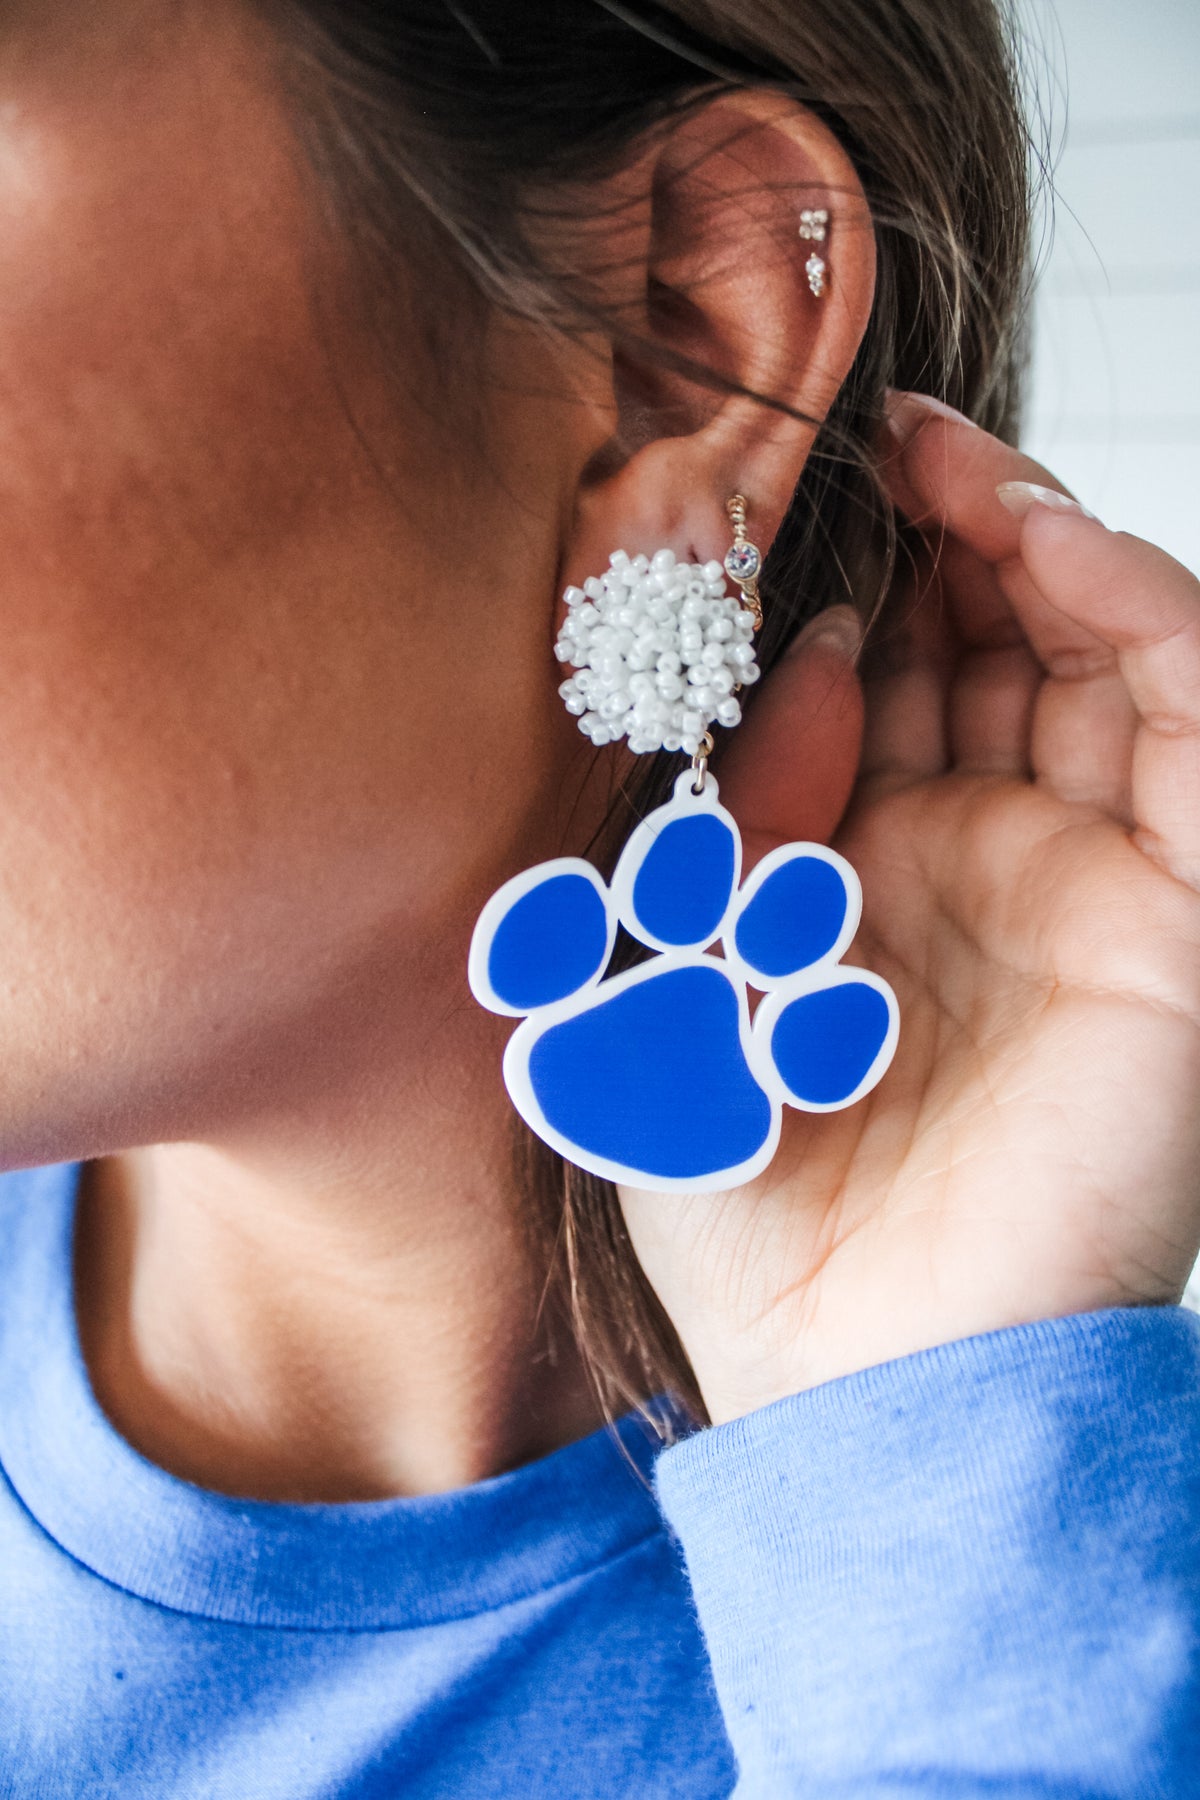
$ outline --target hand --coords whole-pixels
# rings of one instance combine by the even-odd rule
[[[1068,501],[1052,505],[1010,482],[1062,493],[1046,471],[957,416],[911,396],[896,397],[883,473],[898,507],[922,530],[931,554],[925,575],[892,595],[859,674],[835,650],[815,642],[776,671],[721,769],[722,798],[742,823],[749,861],[789,838],[830,841],[857,869],[865,896],[862,925],[846,960],[878,971],[897,992],[901,1025],[895,1061],[869,1096],[837,1114],[786,1113],[782,1149],[764,1177],[729,1194],[685,1199],[621,1190],[634,1247],[687,1348],[714,1422],[731,1417],[818,1382],[953,1338],[1045,1317],[1119,1305],[1177,1302],[1200,1244],[1200,584],[1161,550],[1099,524]]]

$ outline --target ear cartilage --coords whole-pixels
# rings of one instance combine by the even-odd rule
[[[827,236],[829,213],[827,209],[803,209],[800,214],[799,235],[803,240],[823,243]],[[825,291],[827,272],[827,262],[813,249],[805,264],[805,270],[810,288],[815,297],[821,297]]]

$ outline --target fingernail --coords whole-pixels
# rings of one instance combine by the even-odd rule
[[[888,389],[885,395],[884,406],[885,421],[890,431],[903,447],[935,416],[976,430],[974,422],[944,402],[932,396],[916,392]]]
[[[885,411],[889,417],[909,405],[918,407],[929,413],[960,423],[973,426],[974,422],[964,414],[938,398],[921,392],[889,389],[885,397]]]
[[[847,603],[827,608],[808,621],[788,647],[787,658],[796,655],[818,643],[827,644],[848,660],[853,658],[861,645],[863,633],[862,623],[854,607]]]
[[[1018,518],[1023,518],[1034,505],[1040,505],[1054,511],[1076,514],[1094,522],[1100,522],[1096,515],[1071,496],[1035,483],[1014,481],[1000,484],[996,491],[1001,504]]]

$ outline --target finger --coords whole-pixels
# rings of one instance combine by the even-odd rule
[[[1131,808],[1138,845],[1189,886],[1200,887],[1200,582],[1165,552],[1125,533],[1112,533],[1086,515],[1034,503],[1023,520],[1020,550],[1030,580],[1066,621],[1096,637],[1115,658],[1138,720],[1132,755]]]
[[[1023,780],[1032,775],[1031,746],[1033,717],[1045,674],[1028,644],[1024,641],[1011,645],[966,647],[955,672],[948,699],[947,730],[950,754],[955,767],[968,773],[1001,775]]]
[[[1008,510],[996,490],[1009,482],[1031,484],[1066,496],[1066,490],[1039,464],[979,428],[964,417],[923,396],[896,393],[890,397],[880,476],[895,505],[925,533],[931,545],[945,540],[944,555],[955,542],[991,571],[997,588],[950,589],[965,637],[975,637],[976,609],[981,606],[994,618],[998,588],[1044,666],[1051,670],[1069,658],[1093,655],[1101,646],[1093,633],[1049,606],[1025,572],[1020,555],[1021,521]]]
[[[1029,643],[1027,634],[1004,588],[999,570],[958,539],[944,532],[930,549],[954,627],[962,643],[967,646],[998,647]]]
[[[861,636],[857,616],[849,605],[837,605],[813,620],[764,682],[719,767],[720,794],[740,822],[747,870],[778,843],[789,841],[829,842],[845,809],[855,781],[862,737],[863,699],[853,660]]]
[[[1065,801],[1096,806],[1128,829],[1133,828],[1132,773],[1138,715],[1119,667],[1111,671],[1086,674],[1074,680],[1067,677],[1047,677],[1040,683],[1033,714],[1030,761],[1033,778]]]
[[[1018,553],[993,566],[961,539],[946,534],[937,548],[937,571],[965,648],[948,699],[948,738],[955,767],[973,772],[1039,779],[1065,800],[1097,806],[1123,823],[1130,824],[1134,712],[1112,649],[1091,632],[1083,634],[1042,597]],[[1029,484],[1008,482],[1005,509],[1019,521],[1029,501]],[[1028,621],[1051,679],[1043,681],[1023,621]],[[1037,490],[1050,493],[1045,472],[1026,457],[1017,460],[1044,477]]]
[[[891,789],[944,772],[948,765],[946,715],[948,682],[958,652],[937,573],[926,561],[918,561],[892,588],[871,631],[860,667],[864,694],[865,716],[860,775],[877,789]]]
[[[1043,672],[1022,626],[989,564],[956,539],[947,537],[930,551],[947,627],[957,646],[946,699],[946,740],[948,760],[961,771],[1026,779],[1031,772],[1030,749],[1033,708]]]

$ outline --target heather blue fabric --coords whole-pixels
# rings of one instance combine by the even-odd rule
[[[621,1431],[640,1478],[603,1432],[506,1476],[439,1497],[338,1505],[293,1505],[236,1500],[191,1486],[150,1464],[110,1427],[91,1394],[75,1331],[69,1269],[77,1169],[63,1167],[0,1178],[0,1709],[0,1794],[22,1800],[543,1800],[627,1794],[674,1800],[729,1792],[733,1764],[677,1558],[648,1487],[651,1442],[631,1421]]]
[[[739,1760],[741,1800],[796,1794],[810,1800],[1032,1800],[1173,1800],[1200,1795],[1200,1318],[1169,1306],[1086,1314],[961,1340],[826,1384],[688,1440],[658,1462],[659,1496],[682,1539],[728,1728]]]
[[[501,1478],[447,1495],[344,1506],[278,1505],[221,1497],[165,1474],[118,1436],[95,1404],[80,1357],[71,1299],[70,1248],[77,1170],[68,1166],[0,1178],[0,1795],[29,1800],[388,1800],[710,1797],[738,1794],[870,1800],[896,1796],[1185,1796],[1200,1792],[1200,1322],[1176,1308],[1100,1313],[968,1339],[837,1381],[692,1438],[658,1456],[633,1419],[621,1421],[621,1442],[666,1511],[603,1432]]]

